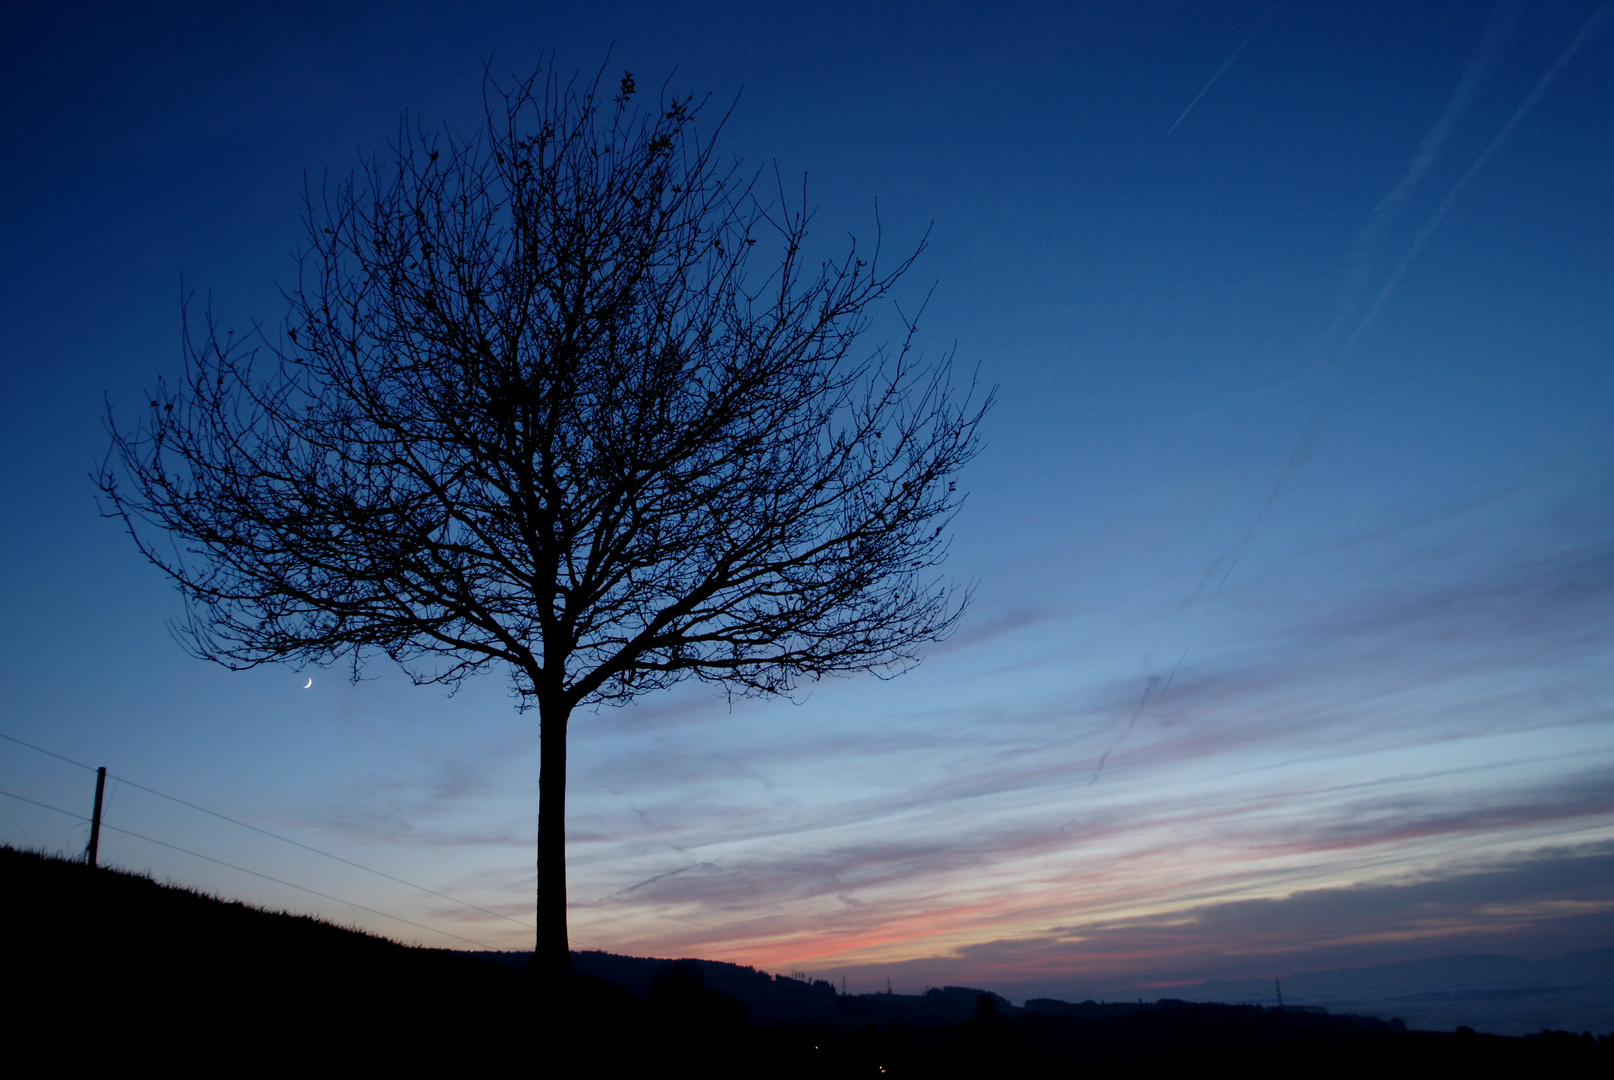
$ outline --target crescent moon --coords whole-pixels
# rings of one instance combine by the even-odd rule
[[[310,688],[312,684],[311,676],[306,683],[304,689]]]

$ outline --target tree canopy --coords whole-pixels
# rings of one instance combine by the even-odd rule
[[[379,650],[421,683],[454,683],[490,665],[507,671],[520,707],[538,706],[542,744],[539,859],[540,956],[558,970],[565,955],[563,820],[566,722],[578,705],[618,704],[691,677],[747,694],[787,693],[800,679],[850,672],[896,673],[956,624],[964,596],[936,574],[961,495],[953,477],[978,450],[977,427],[991,395],[955,385],[950,356],[922,359],[908,318],[891,344],[867,342],[872,319],[919,251],[886,265],[878,240],[825,261],[807,255],[809,212],[719,158],[699,101],[665,94],[641,108],[631,74],[614,93],[547,72],[488,94],[485,128],[469,138],[404,124],[397,142],[345,182],[307,199],[307,243],[281,326],[240,336],[186,317],[184,378],[159,385],[141,419],[127,428],[109,414],[113,448],[99,481],[109,513],[122,518],[143,553],[175,582],[187,605],[178,635],[195,654],[236,668],[281,661],[361,664]]]

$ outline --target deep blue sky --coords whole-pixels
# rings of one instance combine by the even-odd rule
[[[735,103],[720,145],[807,188],[826,245],[881,224],[897,249],[931,236],[904,300],[936,287],[921,335],[1000,387],[948,569],[978,591],[960,635],[899,681],[840,680],[790,702],[727,704],[696,688],[575,721],[570,860],[574,942],[627,952],[701,955],[864,980],[967,981],[1046,992],[1133,980],[1245,975],[1482,948],[1536,955],[1614,941],[1614,212],[1614,24],[1598,3],[1269,3],[1084,5],[297,5],[8,8],[0,33],[7,109],[0,357],[4,702],[0,730],[509,915],[530,920],[537,733],[491,677],[448,700],[377,665],[357,688],[335,671],[230,673],[187,658],[163,629],[179,600],[95,506],[90,477],[107,449],[104,399],[129,416],[158,376],[179,371],[180,295],[193,292],[231,326],[278,319],[300,241],[301,192],[386,146],[403,115],[465,131],[481,116],[482,69],[527,74],[553,48],[559,68],[622,73]],[[114,784],[108,821],[477,940],[515,948],[527,931],[185,814]],[[319,911],[417,941],[456,942],[118,835],[104,842],[112,861],[265,903]],[[4,743],[0,789],[72,809],[89,803],[81,772]],[[0,840],[67,849],[83,845],[81,824],[0,798]]]

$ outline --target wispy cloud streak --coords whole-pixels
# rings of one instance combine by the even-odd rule
[[[1408,531],[1378,530],[1372,544],[1325,548],[1312,572],[1328,589],[1294,596],[1287,587],[1229,586],[1218,625],[1245,628],[1181,667],[1170,698],[1140,717],[1125,753],[1110,757],[1103,787],[1085,784],[1104,749],[1103,718],[1133,711],[1127,679],[1080,677],[1046,705],[1018,699],[859,714],[857,722],[752,728],[749,768],[765,785],[700,784],[711,746],[621,744],[590,768],[643,778],[632,806],[648,808],[655,830],[613,797],[580,801],[573,861],[578,887],[601,899],[578,905],[578,931],[615,948],[660,954],[692,952],[778,967],[898,962],[918,956],[963,956],[972,942],[1043,935],[1049,926],[1154,925],[1207,905],[1281,896],[1410,873],[1450,874],[1452,859],[1493,858],[1556,838],[1614,833],[1614,757],[1605,748],[1613,720],[1597,661],[1610,645],[1603,612],[1614,593],[1614,521],[1607,489],[1577,487],[1553,502],[1540,494],[1466,503],[1460,516],[1421,514]],[[1161,938],[1159,956],[1182,951],[1182,937]]]
[[[905,983],[972,980],[1027,994],[1108,994],[1155,985],[1160,979],[1241,978],[1327,965],[1395,962],[1435,949],[1495,949],[1499,943],[1522,951],[1548,954],[1603,939],[1614,922],[1614,845],[1605,843],[1539,848],[1430,876],[1377,883],[1300,890],[1283,897],[1218,901],[1157,913],[1068,924],[1034,936],[983,941],[946,954],[887,964],[845,966],[852,980],[873,980],[889,974]]]

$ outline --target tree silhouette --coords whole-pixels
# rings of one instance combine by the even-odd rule
[[[239,669],[277,661],[362,664],[379,650],[419,683],[454,684],[488,665],[507,669],[520,708],[538,708],[540,745],[536,967],[554,975],[570,970],[565,905],[564,816],[567,723],[579,706],[619,704],[693,676],[741,694],[777,694],[833,672],[897,673],[956,623],[964,597],[934,576],[960,496],[951,477],[976,453],[976,427],[991,398],[953,385],[950,357],[927,363],[914,351],[911,319],[895,346],[864,344],[872,313],[919,253],[882,268],[877,244],[814,264],[804,251],[809,213],[756,195],[756,179],[720,163],[696,102],[663,93],[653,109],[636,105],[631,74],[608,101],[595,81],[558,80],[552,68],[505,89],[489,80],[485,128],[470,139],[403,126],[398,142],[343,184],[306,200],[308,242],[279,332],[225,333],[209,312],[197,334],[187,313],[183,381],[159,384],[142,419],[126,429],[107,412],[113,444],[98,485],[145,555],[172,578],[187,603],[178,636],[195,655]]]

